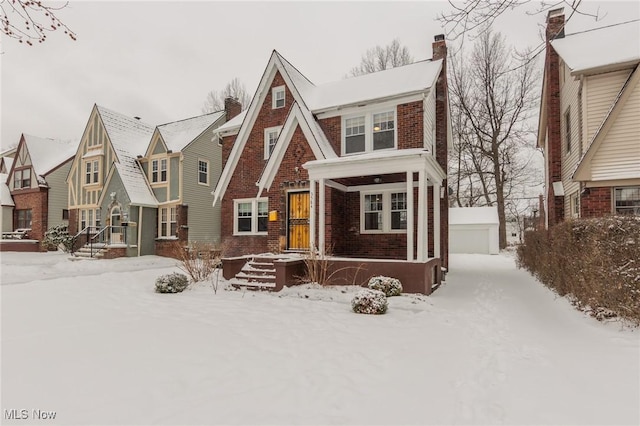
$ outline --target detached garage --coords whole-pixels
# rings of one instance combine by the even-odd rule
[[[450,253],[466,253],[499,254],[499,223],[497,207],[471,207],[467,208],[449,208],[449,249]]]

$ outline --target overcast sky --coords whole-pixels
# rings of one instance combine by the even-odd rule
[[[199,115],[208,91],[221,88],[234,77],[238,77],[253,95],[272,50],[276,49],[315,84],[342,79],[358,63],[362,54],[375,45],[385,45],[395,38],[408,47],[416,60],[430,58],[433,36],[445,32],[436,19],[439,12],[449,9],[445,1],[415,2],[157,2],[73,2],[58,15],[76,33],[78,40],[74,42],[61,33],[51,33],[45,43],[29,47],[2,37],[1,53],[1,147],[16,145],[21,133],[61,139],[80,139],[94,103],[130,116],[140,116],[144,122],[155,125]],[[545,20],[545,15],[526,15],[538,5],[532,4],[507,13],[496,23],[494,29],[506,35],[508,42],[520,48],[540,44],[539,31]],[[640,18],[640,2],[583,2],[584,11],[595,12],[599,6],[602,20],[578,16],[571,22],[567,33]]]

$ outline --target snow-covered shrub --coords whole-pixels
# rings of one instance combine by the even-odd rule
[[[370,289],[382,291],[387,297],[399,296],[402,292],[402,287],[401,283],[398,279],[385,276],[374,276],[369,280],[368,285]]]
[[[179,273],[173,273],[158,277],[155,282],[155,291],[158,293],[174,293],[181,292],[188,287],[188,279],[186,275]]]
[[[55,249],[59,248],[68,253],[72,252],[75,241],[75,238],[69,234],[67,225],[62,224],[50,228],[45,234],[43,239],[41,242],[42,246],[47,249],[51,248]]]
[[[352,309],[355,313],[372,314],[382,314],[386,313],[388,306],[387,299],[384,293],[381,291],[369,289],[365,289],[358,291],[351,302]]]

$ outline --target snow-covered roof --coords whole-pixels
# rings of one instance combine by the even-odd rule
[[[124,187],[130,199],[130,203],[134,205],[150,207],[158,207],[158,202],[154,195],[145,178],[142,170],[137,162],[113,163],[122,181]]]
[[[575,75],[589,70],[611,65],[640,62],[640,20],[626,22],[572,34],[568,34],[564,37],[553,40],[551,44]]]
[[[69,140],[61,140],[46,138],[42,138],[30,135],[23,134],[35,173],[37,175],[45,175],[53,169],[74,156],[78,144]]]
[[[0,205],[5,206],[15,206],[12,197],[11,198],[10,190],[7,184],[8,174],[1,173],[0,176]]]
[[[218,111],[216,112],[207,114],[187,119],[161,125],[157,127],[168,149],[174,152],[178,152],[183,149],[209,127],[225,115],[225,111]]]
[[[113,111],[100,106],[96,106],[119,162],[116,162],[116,167],[133,205],[157,206],[157,202],[136,159],[137,155],[145,152],[154,131],[154,127],[139,120]]]
[[[424,60],[412,64],[320,85],[300,91],[310,109],[314,112],[333,107],[342,106],[424,91],[432,87],[436,80],[442,66],[442,60]]]
[[[462,225],[485,224],[498,224],[499,222],[497,207],[458,207],[449,209],[449,225]]]
[[[225,131],[228,131],[239,128],[242,124],[243,121],[246,116],[248,110],[244,110],[239,114],[235,117],[219,127],[214,131],[217,133],[221,133]]]

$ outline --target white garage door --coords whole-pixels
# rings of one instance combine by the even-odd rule
[[[486,229],[450,229],[449,236],[449,249],[451,253],[476,253],[489,254],[489,230],[485,228]]]

